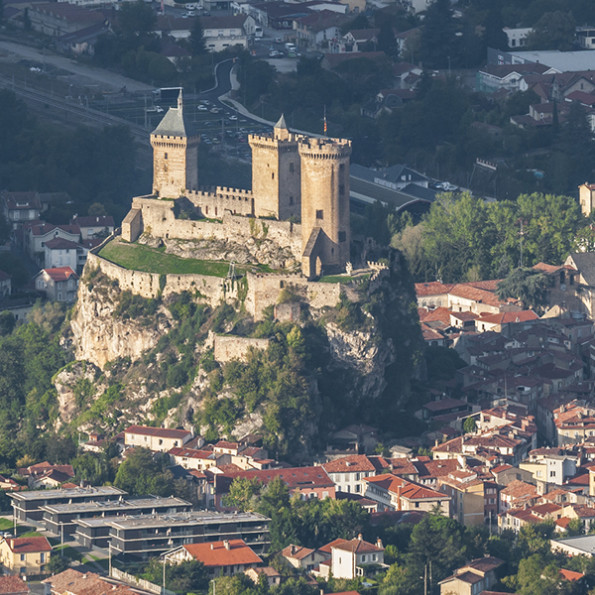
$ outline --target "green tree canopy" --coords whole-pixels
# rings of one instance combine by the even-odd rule
[[[170,496],[173,492],[173,476],[167,468],[167,457],[163,457],[153,454],[150,450],[142,448],[135,448],[128,451],[126,459],[121,463],[116,474],[114,485],[136,496],[147,495]]]

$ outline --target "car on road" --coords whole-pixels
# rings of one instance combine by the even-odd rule
[[[197,106],[197,109],[200,111],[208,111],[208,107],[205,105],[201,104]]]
[[[212,113],[217,114],[221,112],[223,108],[213,107],[209,110]]]
[[[237,121],[238,119],[239,118],[235,115],[230,115],[229,118],[229,120],[233,121]]]
[[[273,50],[269,52],[269,58],[278,58],[283,57],[284,53],[278,50]]]

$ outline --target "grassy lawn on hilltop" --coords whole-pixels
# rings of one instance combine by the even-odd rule
[[[229,263],[225,262],[209,261],[182,258],[145,245],[137,244],[129,244],[112,241],[101,249],[99,256],[127,269],[160,274],[198,274],[219,277],[225,277],[229,269]]]

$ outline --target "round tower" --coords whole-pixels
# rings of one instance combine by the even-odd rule
[[[153,194],[160,197],[171,198],[176,198],[185,194],[187,190],[198,190],[198,153],[199,135],[192,123],[184,116],[182,90],[180,90],[177,107],[171,107],[157,127],[151,134],[150,140],[153,148]]]
[[[298,153],[296,136],[289,132],[283,114],[273,129],[273,136],[250,135],[249,142],[252,152],[252,191],[254,198],[256,216],[271,216],[281,220],[300,216],[300,162]]]
[[[349,164],[351,150],[351,141],[342,139],[300,137],[299,152],[301,163],[301,223],[304,251],[302,267],[305,275],[311,278],[324,272],[344,271],[346,262],[350,260]]]

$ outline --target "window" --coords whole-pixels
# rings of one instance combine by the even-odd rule
[[[318,219],[322,220],[323,218],[323,210],[316,210],[316,219]]]
[[[164,159],[167,160],[168,158],[168,154],[166,151],[164,154]]]
[[[294,200],[293,196],[290,196],[289,199],[289,204],[292,205],[294,204]]]
[[[290,173],[294,173],[294,164],[295,163],[291,162],[289,164],[289,171]]]
[[[275,178],[275,174],[273,171],[271,174],[271,179],[274,180]]]
[[[25,561],[25,554],[20,554],[20,559],[21,561]]]

